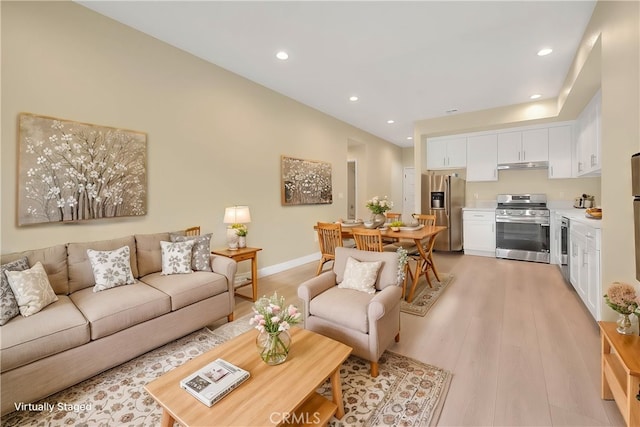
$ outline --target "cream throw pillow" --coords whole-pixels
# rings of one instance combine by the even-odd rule
[[[41,263],[37,262],[34,266],[27,270],[21,271],[5,271],[6,275],[19,307],[20,313],[25,317],[35,314],[48,305],[58,300],[58,298],[52,288],[49,281],[45,270]]]
[[[191,260],[192,248],[196,241],[191,240],[183,242],[172,242],[161,241],[162,275],[181,274],[192,273],[191,264]]]
[[[339,288],[348,289],[352,289],[372,294],[376,292],[375,284],[382,261],[368,262],[361,262],[349,256],[346,263],[343,280],[338,286]]]
[[[112,251],[98,251],[91,249],[87,249],[87,253],[93,272],[95,283],[93,293],[123,285],[134,284],[135,280],[131,270],[130,259],[130,250],[129,246],[124,246]]]

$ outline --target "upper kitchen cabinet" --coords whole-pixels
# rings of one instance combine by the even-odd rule
[[[579,116],[576,121],[576,154],[577,158],[576,173],[577,176],[599,176],[601,169],[601,100],[601,93],[599,90]]]
[[[546,128],[530,130],[498,133],[498,164],[507,164],[549,161],[548,142],[548,132]]]
[[[573,165],[572,156],[572,126],[568,124],[563,126],[554,127],[548,128],[548,150],[549,162],[548,177],[551,179],[566,178],[572,178],[573,174],[572,165]]]
[[[467,163],[466,180],[470,182],[475,181],[498,181],[497,167],[498,149],[498,138],[496,134],[486,134],[488,135],[469,136],[467,139]]]
[[[467,138],[463,137],[457,137],[455,138],[439,138],[427,139],[426,161],[427,169],[431,170],[454,169],[461,169],[466,167],[467,163],[467,151],[466,146],[467,142]]]

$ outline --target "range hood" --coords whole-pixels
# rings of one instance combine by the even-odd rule
[[[514,163],[510,163],[498,164],[497,169],[500,170],[504,170],[537,169],[548,169],[548,162],[544,161],[534,162]]]

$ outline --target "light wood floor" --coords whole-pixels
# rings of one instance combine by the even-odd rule
[[[435,261],[439,271],[453,273],[454,280],[425,317],[402,314],[401,340],[388,350],[452,371],[453,378],[439,422],[440,426],[622,426],[624,422],[614,402],[600,400],[600,343],[597,325],[572,288],[564,283],[557,266],[446,253],[435,253]],[[295,304],[297,285],[314,275],[317,264],[313,263],[260,279],[258,295],[271,295],[275,290]],[[252,302],[236,296],[235,318],[251,313]],[[251,289],[245,288],[239,291],[247,294]]]

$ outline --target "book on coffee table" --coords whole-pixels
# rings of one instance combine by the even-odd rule
[[[249,372],[234,365],[222,359],[218,359],[180,381],[180,386],[203,403],[210,407],[251,376]]]

